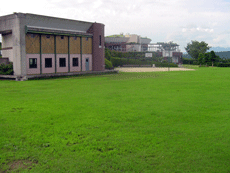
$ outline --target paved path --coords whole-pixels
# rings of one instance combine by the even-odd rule
[[[170,67],[168,70],[168,67],[157,68],[147,67],[149,68],[143,67],[119,67],[114,69],[122,72],[147,72],[162,71],[190,71],[195,69],[180,68],[174,67]]]

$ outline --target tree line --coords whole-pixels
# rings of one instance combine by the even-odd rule
[[[185,49],[187,52],[192,58],[192,60],[185,59],[184,58],[183,63],[187,63],[187,62],[199,65],[213,66],[226,67],[230,67],[230,63],[229,60],[225,59],[221,59],[220,57],[216,55],[214,51],[208,52],[207,51],[211,48],[208,44],[203,41],[200,42],[196,41],[191,41],[191,43],[188,43]]]

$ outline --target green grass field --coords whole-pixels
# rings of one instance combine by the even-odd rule
[[[194,71],[131,73],[126,73],[81,77],[63,78],[44,80],[33,80],[21,82],[1,80],[0,85],[0,172],[107,172],[175,172],[179,173],[190,172],[219,172],[224,173],[230,172],[230,68],[198,68]]]
[[[199,65],[195,65],[183,64],[183,67],[192,69],[196,69],[199,68]]]

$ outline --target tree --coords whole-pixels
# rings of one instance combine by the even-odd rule
[[[204,54],[200,53],[198,57],[198,64],[203,65],[204,63]]]
[[[209,53],[205,53],[204,56],[204,64],[209,65],[211,64],[210,55]]]
[[[105,58],[105,69],[112,69],[113,67],[112,62],[111,64],[111,60],[110,62],[109,60]]]
[[[190,56],[194,59],[198,60],[199,54],[202,53],[202,54],[206,53],[207,49],[208,51],[210,47],[209,48],[208,44],[203,41],[201,42],[195,41],[191,41],[191,43],[188,43],[186,47],[185,48],[185,49]]]
[[[210,55],[210,60],[212,63],[212,67],[214,63],[219,61],[220,58],[218,58],[220,57],[216,55],[214,51],[212,51],[208,54],[210,54],[209,57]]]
[[[105,48],[105,58],[109,60],[111,59],[111,51],[107,48]]]
[[[204,54],[200,53],[198,57],[198,63],[201,65],[206,64],[210,66],[211,65],[213,66],[215,62],[219,62],[220,58],[220,57],[216,55],[214,51],[212,51]]]

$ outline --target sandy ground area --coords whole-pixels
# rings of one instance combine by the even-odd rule
[[[174,67],[166,68],[164,67],[160,68],[144,67],[119,67],[114,69],[122,72],[147,72],[162,71],[188,71],[193,70],[195,69],[179,68],[176,67],[172,68]]]

